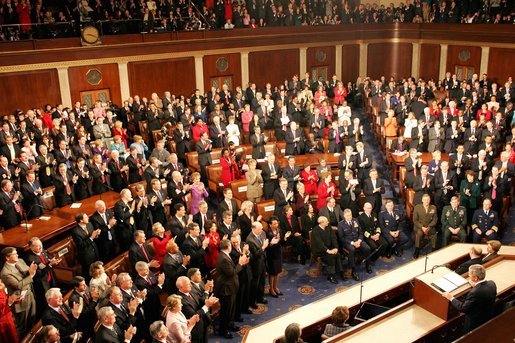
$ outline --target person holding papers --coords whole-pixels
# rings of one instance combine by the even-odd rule
[[[464,332],[467,333],[478,327],[489,320],[492,317],[494,305],[497,293],[496,284],[490,280],[485,280],[486,272],[485,268],[481,265],[475,264],[470,266],[468,270],[469,282],[472,288],[463,301],[461,301],[453,297],[454,296],[447,292],[441,294],[446,298],[451,301],[452,306],[465,314]]]

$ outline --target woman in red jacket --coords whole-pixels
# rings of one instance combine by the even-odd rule
[[[193,139],[194,142],[198,142],[200,139],[202,133],[205,132],[209,134],[209,128],[206,123],[205,124],[201,118],[198,118],[196,124],[196,125],[191,128]]]
[[[318,190],[317,209],[319,210],[327,204],[327,197],[335,197],[338,193],[338,189],[335,184],[331,181],[332,179],[332,175],[330,171],[324,171],[322,174],[322,182],[318,186]]]
[[[18,342],[18,336],[10,306],[15,302],[20,300],[20,296],[15,294],[8,296],[5,291],[6,286],[0,279],[0,337],[2,342]]]
[[[319,179],[316,170],[311,170],[311,167],[309,163],[305,163],[304,165],[304,169],[300,172],[300,176],[305,189],[305,194],[310,195],[314,194],[317,192],[318,182]]]
[[[228,149],[224,148],[221,153],[220,163],[222,167],[221,180],[225,188],[229,188],[229,183],[237,178],[239,174],[238,166],[235,161],[235,157],[231,155]]]
[[[208,220],[205,227],[210,231],[204,235],[204,239],[209,237],[209,242],[207,250],[204,256],[205,262],[207,267],[209,272],[210,271],[215,268],[216,268],[216,264],[219,252],[219,247],[221,238],[217,230],[217,225],[215,221]],[[228,239],[231,237],[224,237]]]
[[[342,105],[347,95],[347,91],[342,82],[340,80],[337,85],[338,86],[334,88],[334,95],[335,93],[334,99],[334,103],[338,105]]]
[[[167,252],[166,247],[168,242],[171,238],[170,233],[166,231],[161,223],[157,222],[152,227],[152,231],[154,235],[153,240],[153,245],[155,250],[155,254],[154,259],[158,261],[162,267],[164,258]]]

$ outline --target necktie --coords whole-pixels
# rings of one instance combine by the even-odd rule
[[[150,260],[145,248],[143,244],[141,246],[140,244],[140,249],[141,249],[144,255],[147,262],[150,262]]]
[[[260,246],[262,246],[263,242],[260,235],[258,235],[257,237],[258,243],[259,241]]]
[[[275,173],[275,169],[273,164],[271,164],[270,167],[271,173],[274,174]]]
[[[62,308],[63,307],[59,307],[59,311],[58,311],[61,316],[68,322],[70,322],[70,320],[68,316],[67,316],[65,312]]]
[[[336,144],[339,144],[340,143],[340,139],[338,129],[335,129],[335,138]]]
[[[71,195],[71,188],[68,181],[66,176],[64,176],[64,184],[66,188],[66,193],[67,195]]]
[[[85,294],[84,292],[83,297],[83,298],[86,304],[89,304],[90,300],[89,302],[89,298],[86,292]]]
[[[47,262],[42,252],[39,256],[40,259],[42,263],[46,266],[47,264]],[[47,276],[47,281],[50,282],[52,278],[51,273],[52,272],[48,271]]]
[[[492,200],[495,200],[497,198],[496,185],[496,181],[495,178],[492,182]]]

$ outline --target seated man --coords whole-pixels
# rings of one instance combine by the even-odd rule
[[[474,246],[472,246],[469,252],[470,260],[466,261],[456,268],[455,272],[460,275],[466,273],[471,265],[478,264],[483,264],[482,257],[482,251],[481,247]]]
[[[375,213],[372,212],[372,204],[367,201],[364,205],[364,212],[360,214],[357,218],[361,228],[364,236],[364,240],[371,249],[372,250],[377,250],[375,254],[371,257],[372,261],[376,261],[380,256],[384,256],[389,249],[390,251],[388,243],[382,235],[381,227],[380,226]]]
[[[447,246],[450,241],[450,237],[453,235],[457,235],[461,243],[465,243],[467,234],[466,235],[467,214],[465,206],[459,206],[459,201],[457,196],[453,196],[450,201],[450,205],[444,207],[442,211],[441,220],[442,229],[443,235],[443,246]]]
[[[321,257],[323,262],[327,265],[328,275],[328,280],[333,283],[338,283],[334,275],[335,275],[337,268],[342,271],[341,264],[341,257],[338,251],[338,243],[336,233],[329,225],[329,220],[323,216],[318,217],[318,225],[313,228],[311,240],[311,248],[315,258]],[[344,272],[341,273],[344,280],[345,280]]]
[[[392,251],[398,257],[402,256],[403,248],[409,243],[409,239],[407,235],[401,230],[401,226],[400,224],[402,220],[401,214],[397,211],[394,211],[394,204],[392,200],[387,200],[385,206],[386,210],[380,213],[379,218],[379,224],[382,230],[382,234],[388,243],[389,249],[387,252],[387,258],[391,257]]]
[[[359,277],[356,272],[355,252],[359,251],[364,258],[369,256],[371,252],[369,245],[363,241],[363,233],[359,225],[358,221],[352,218],[352,212],[349,208],[344,211],[344,219],[338,225],[338,238],[341,249],[346,249],[348,252],[349,266],[352,270],[352,278],[357,281],[359,281]],[[366,270],[369,275],[372,271],[367,259],[366,266]]]
[[[479,243],[484,236],[488,240],[493,240],[497,239],[497,235],[499,224],[499,220],[497,212],[491,208],[493,204],[489,198],[485,198],[483,201],[483,208],[475,210],[471,223],[472,229],[473,230],[472,239],[474,243]]]
[[[423,240],[431,241],[432,250],[436,250],[436,242],[437,238],[436,225],[438,221],[438,218],[436,206],[430,204],[431,198],[429,194],[424,194],[422,198],[422,204],[416,205],[413,214],[413,222],[415,234],[415,249],[413,257],[416,260],[419,256],[420,250],[423,245]]]

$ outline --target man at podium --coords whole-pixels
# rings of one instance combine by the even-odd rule
[[[453,297],[450,293],[446,292],[441,295],[451,301],[451,303],[456,309],[465,314],[464,332],[469,332],[492,318],[495,300],[497,293],[496,284],[490,280],[485,280],[486,272],[485,268],[481,265],[475,264],[470,266],[468,271],[469,279],[472,288],[463,301],[461,301]]]

